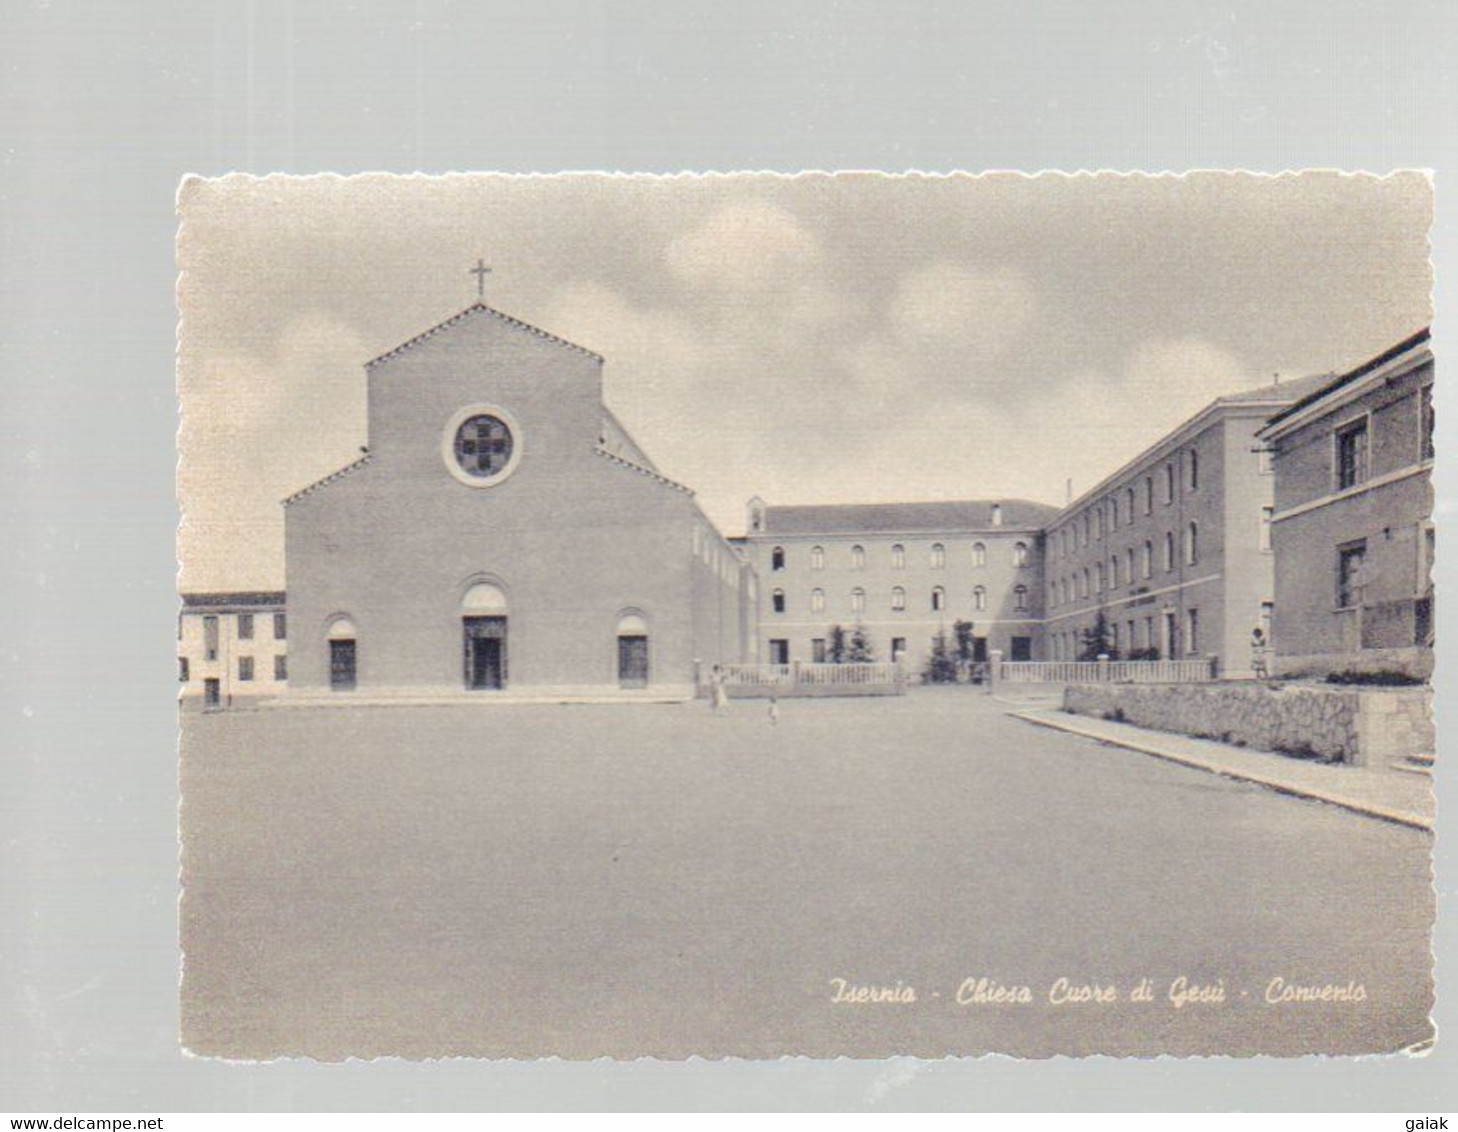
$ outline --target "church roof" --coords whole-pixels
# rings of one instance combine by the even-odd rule
[[[695,496],[695,491],[685,485],[669,478],[651,468],[635,462],[596,445],[593,450],[599,456],[609,461],[673,488],[690,496]]]
[[[1271,402],[1285,404],[1302,398],[1331,380],[1333,375],[1328,373],[1286,380],[1223,396],[1218,399],[1222,403]]]
[[[367,453],[359,459],[329,474],[294,493],[283,500],[285,506],[339,479],[369,462],[372,454]]]
[[[488,306],[478,301],[451,317],[366,363],[368,368],[394,357],[432,337],[443,330],[474,314],[486,314],[543,339],[568,348],[600,361],[605,360],[601,355],[569,341]]]
[[[1058,512],[1056,507],[1020,499],[977,500],[858,504],[771,506],[765,507],[763,535],[915,532],[932,533],[983,530],[1040,528]],[[994,527],[992,509],[1001,507],[1001,524]]]

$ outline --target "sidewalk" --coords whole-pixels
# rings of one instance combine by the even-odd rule
[[[1318,763],[1145,728],[1068,713],[1056,709],[1037,707],[1008,712],[1017,719],[1133,750],[1188,766],[1263,786],[1284,793],[1329,803],[1364,815],[1428,831],[1433,830],[1435,799],[1431,778],[1387,769],[1369,769]]]

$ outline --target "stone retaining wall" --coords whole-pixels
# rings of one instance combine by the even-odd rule
[[[1431,689],[1378,689],[1295,684],[1285,685],[1245,682],[1196,685],[1069,685],[1064,692],[1065,711],[1265,750],[1379,767],[1407,755],[1434,751],[1435,736],[1430,711]]]

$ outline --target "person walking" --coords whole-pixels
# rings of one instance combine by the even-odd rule
[[[767,715],[771,726],[777,726],[779,721],[779,708],[777,696],[772,694],[769,700]]]
[[[721,716],[726,713],[727,705],[727,691],[725,685],[725,677],[719,665],[715,665],[712,669],[710,687],[712,705],[714,715]]]

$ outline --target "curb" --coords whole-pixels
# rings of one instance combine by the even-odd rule
[[[1299,786],[1250,772],[1233,769],[1199,759],[1175,753],[1152,744],[1111,737],[1077,725],[1038,716],[1025,710],[1006,713],[1013,717],[1032,724],[1077,735],[1110,745],[1132,750],[1184,766],[1261,786],[1279,793],[1323,802],[1357,814],[1432,833],[1434,829],[1434,820],[1407,811],[1393,810],[1303,786]]]

